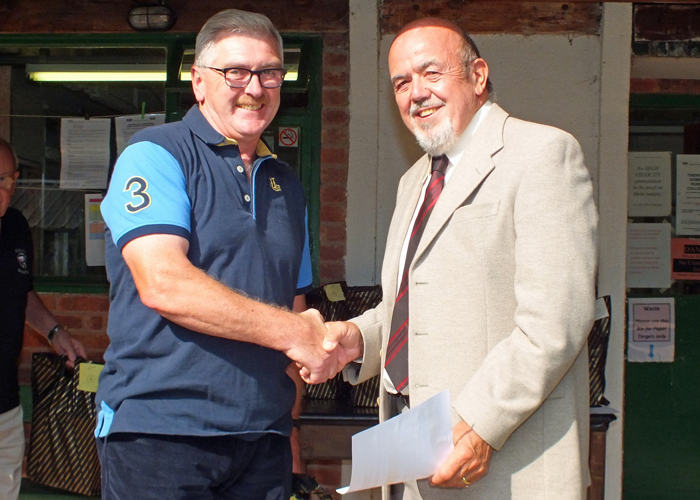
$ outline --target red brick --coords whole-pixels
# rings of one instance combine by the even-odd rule
[[[320,199],[322,204],[327,203],[336,203],[345,202],[346,198],[346,186],[327,186],[321,186],[320,193]]]
[[[18,380],[20,385],[31,385],[31,372],[30,365],[20,365],[18,368]]]
[[[67,327],[69,330],[74,329],[82,329],[82,316],[76,315],[58,314],[60,315],[55,315],[57,322]]]
[[[87,353],[87,359],[92,361],[98,363],[104,364],[104,350],[102,349],[86,349]]]
[[[322,97],[322,103],[324,107],[328,107],[337,106],[341,107],[344,106],[348,106],[349,100],[348,91],[344,89],[340,90],[336,89],[324,89]]]
[[[347,68],[348,64],[348,53],[344,50],[339,51],[331,49],[326,49],[328,50],[324,50],[323,59],[323,68],[338,66]]]
[[[346,244],[346,228],[344,224],[332,223],[325,222],[320,225],[320,239],[321,245],[329,243],[339,243]]]
[[[323,145],[334,145],[347,146],[349,142],[348,129],[345,127],[332,127],[324,126],[322,131],[321,140]]]
[[[347,88],[348,82],[348,74],[344,71],[340,72],[336,71],[324,71],[322,76],[323,86],[326,87],[338,87]]]
[[[60,310],[65,311],[90,311],[107,312],[109,308],[109,298],[105,295],[65,295],[59,300]]]
[[[40,334],[29,328],[25,328],[23,343],[23,349],[30,348],[40,348],[47,347],[48,343],[45,337]]]
[[[332,262],[320,262],[320,276],[322,282],[331,282],[340,281],[345,279],[345,267],[344,262]]]
[[[347,47],[348,45],[349,38],[347,33],[326,33],[323,38],[324,50],[330,47]]]
[[[73,336],[82,343],[87,350],[93,350],[104,351],[108,347],[110,343],[109,338],[106,334],[96,334],[74,333]]]
[[[348,154],[347,149],[343,148],[322,147],[321,152],[321,163],[338,163],[343,164],[347,163],[348,159]]]
[[[106,328],[108,317],[101,315],[92,315],[84,317],[84,325],[86,329],[91,330],[97,330],[102,332],[106,332]]]
[[[326,222],[340,222],[345,223],[346,215],[346,209],[345,204],[322,204],[321,206],[320,217],[321,223]]]
[[[51,311],[57,310],[58,306],[58,299],[60,296],[59,294],[51,293],[40,293],[38,295],[45,306]]]
[[[342,261],[345,257],[345,245],[324,245],[322,244],[320,248],[320,259],[323,261]]]
[[[344,187],[347,183],[347,176],[348,172],[346,167],[336,167],[325,165],[321,165],[321,185],[326,184],[333,183],[342,184]]]
[[[324,109],[322,112],[322,126],[325,127],[331,125],[349,125],[349,112],[344,109]]]

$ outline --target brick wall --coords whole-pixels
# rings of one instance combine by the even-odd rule
[[[88,358],[94,361],[102,362],[102,356],[109,342],[106,332],[109,303],[108,295],[97,295],[44,293],[39,295],[46,306],[54,315],[59,323],[65,325],[72,334],[86,346]],[[30,384],[30,371],[32,352],[50,352],[51,350],[45,338],[45,331],[41,335],[29,327],[25,327],[24,343],[19,366],[20,384]]]
[[[320,279],[321,283],[343,280],[345,276],[347,183],[348,165],[348,129],[349,119],[348,96],[349,91],[348,52],[348,33],[329,33],[324,35],[323,64],[322,116],[320,206]]]

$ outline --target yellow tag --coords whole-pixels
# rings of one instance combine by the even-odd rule
[[[79,366],[79,378],[78,389],[87,392],[97,392],[99,376],[105,365],[92,363],[81,363]]]
[[[324,289],[327,297],[331,302],[337,302],[346,300],[341,286],[338,282],[333,284],[324,285]]]

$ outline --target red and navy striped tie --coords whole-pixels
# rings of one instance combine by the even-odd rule
[[[424,200],[413,226],[409,241],[400,288],[397,295],[392,318],[391,329],[392,334],[388,342],[387,353],[385,367],[397,391],[402,392],[408,385],[408,336],[409,314],[409,290],[408,281],[409,269],[424,230],[431,213],[444,187],[445,174],[449,161],[445,155],[433,157],[431,178],[425,193]]]

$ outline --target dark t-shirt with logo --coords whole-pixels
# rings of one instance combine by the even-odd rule
[[[26,306],[28,293],[32,290],[33,245],[27,221],[19,211],[10,207],[2,218],[0,226],[0,415],[20,405],[17,367],[17,363],[22,348]]]

